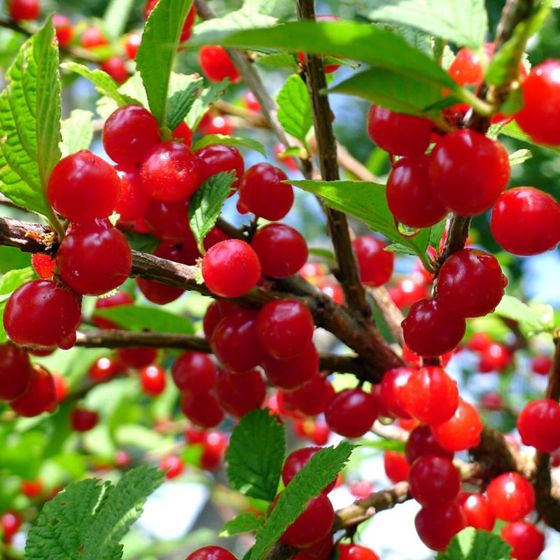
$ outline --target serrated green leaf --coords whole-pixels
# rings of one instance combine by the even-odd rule
[[[409,255],[416,256],[416,252],[410,247],[404,245],[400,243],[391,243],[385,247],[385,250],[393,253],[398,254]]]
[[[280,479],[281,471],[285,455],[285,430],[278,417],[270,415],[269,410],[256,410],[250,412],[243,417],[233,431],[226,455],[227,474],[230,485],[247,496],[271,502],[275,497]]]
[[[520,165],[526,161],[532,158],[532,154],[530,150],[526,149],[519,149],[509,155],[509,160],[510,166]]]
[[[134,104],[141,105],[140,101],[132,97],[121,92],[118,84],[104,71],[97,69],[91,70],[86,66],[75,62],[69,61],[61,64],[62,68],[75,73],[93,83],[99,93],[111,99],[116,102],[118,106],[122,106]]]
[[[168,96],[170,84],[170,78],[180,42],[180,37],[186,17],[192,5],[192,0],[159,0],[148,18],[143,34],[143,38],[136,57],[137,68],[141,75],[148,98],[150,110],[161,126],[168,126]]]
[[[482,45],[488,29],[488,20],[485,7],[484,0],[422,0],[371,0],[368,4],[368,17],[373,21],[388,21],[411,26],[461,46],[476,49]]]
[[[310,499],[317,496],[333,480],[346,464],[354,448],[349,442],[344,441],[335,448],[331,447],[322,449],[313,455],[311,459],[296,475],[280,496],[264,526],[257,531],[256,538],[256,543],[251,555],[251,560],[261,560],[285,531],[304,510]]]
[[[446,551],[438,554],[437,559],[442,560],[509,560],[512,548],[497,534],[481,530],[477,530],[471,527],[468,527],[459,533],[453,538]]]
[[[430,235],[430,228],[421,230],[415,236],[404,236],[399,231],[387,204],[384,185],[369,182],[351,181],[336,181],[332,182],[304,180],[293,180],[290,184],[319,196],[326,206],[352,215],[361,220],[373,230],[384,235],[395,243],[408,248],[417,255],[423,255],[427,248]]]
[[[132,9],[134,5],[134,0],[111,0],[105,11],[103,18],[103,29],[110,38],[114,39],[118,39],[124,32]]]
[[[294,74],[288,78],[277,97],[278,111],[278,119],[284,129],[288,134],[305,143],[307,135],[313,125],[313,117],[310,100],[306,85],[298,74]]]
[[[500,303],[494,312],[498,315],[519,322],[521,327],[532,333],[541,332],[551,330],[554,326],[553,314],[551,306],[533,305],[530,306],[518,299],[509,295],[504,295]]]
[[[51,211],[45,196],[45,190],[51,171],[61,157],[59,145],[61,139],[60,130],[61,109],[58,50],[54,40],[54,28],[49,18],[40,31],[23,44],[15,60],[7,73],[9,83],[0,95],[0,191],[17,205],[46,216],[50,215]]]
[[[238,515],[234,518],[224,524],[219,534],[220,537],[229,537],[243,533],[256,531],[262,524],[262,519],[251,513],[246,512]]]
[[[188,126],[194,131],[196,130],[200,121],[207,111],[211,104],[212,104],[222,97],[229,84],[229,80],[226,79],[221,82],[209,84],[200,94],[193,104],[185,119]]]
[[[168,105],[167,125],[170,130],[174,130],[184,119],[191,109],[202,88],[203,79],[196,74],[192,75],[175,74],[170,83]]]
[[[256,151],[260,153],[264,156],[266,156],[266,151],[264,145],[253,138],[245,137],[228,136],[220,134],[212,134],[210,135],[205,135],[193,145],[193,151],[197,151],[209,145],[220,144],[236,147],[248,148]]]
[[[222,210],[223,206],[231,191],[231,185],[235,182],[236,178],[234,171],[227,173],[220,173],[209,178],[195,193],[190,200],[189,205],[189,224],[198,245],[203,253],[203,242],[214,226]]]
[[[96,310],[95,315],[108,319],[123,328],[131,330],[145,331],[146,330],[189,335],[194,334],[194,327],[191,321],[185,317],[153,306],[133,305],[128,305],[104,309]]]
[[[78,109],[73,110],[68,118],[63,120],[61,128],[62,138],[61,149],[63,157],[84,149],[89,149],[94,135],[93,118],[93,114],[89,111]]]

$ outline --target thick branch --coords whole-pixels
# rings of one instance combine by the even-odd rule
[[[505,472],[514,471],[519,471],[518,463],[504,437],[502,434],[489,427],[484,427],[479,445],[469,451],[472,458],[479,463],[481,479],[488,481]]]

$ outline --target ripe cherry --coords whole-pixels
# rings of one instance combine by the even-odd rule
[[[209,80],[215,82],[220,82],[227,78],[230,82],[234,83],[240,80],[240,75],[236,68],[227,51],[223,47],[217,46],[205,46],[200,49],[199,56],[199,60],[202,71]]]
[[[145,221],[149,231],[162,240],[179,243],[192,237],[192,233],[188,224],[188,209],[185,201],[169,202],[164,202],[152,200],[145,212]]]
[[[164,472],[166,479],[171,480],[180,476],[184,472],[185,466],[183,460],[179,457],[175,455],[167,455],[161,459],[159,466],[160,470]]]
[[[123,284],[130,274],[132,263],[131,249],[125,236],[117,229],[113,227],[108,223],[93,222],[88,224],[74,225],[67,234],[59,248],[57,256],[58,271],[64,282],[77,293],[83,295],[100,295],[111,291]]]
[[[251,111],[259,113],[262,109],[260,104],[257,98],[252,91],[247,91],[243,96],[242,101],[245,108]]]
[[[172,368],[172,376],[176,386],[181,391],[197,394],[209,392],[215,385],[217,378],[217,369],[214,363],[207,354],[196,352],[185,352],[176,360]]]
[[[386,476],[394,483],[405,481],[408,479],[410,468],[405,456],[401,453],[389,450],[384,453],[384,468]]]
[[[382,107],[373,105],[369,111],[367,128],[370,138],[380,147],[391,154],[402,156],[416,156],[424,154],[429,145],[433,126],[431,122],[426,119],[394,112]]]
[[[545,547],[545,535],[532,524],[525,521],[519,521],[510,523],[501,529],[500,534],[502,537],[512,548],[511,558],[518,560],[538,560]]]
[[[384,373],[380,386],[379,395],[382,403],[382,407],[389,416],[401,418],[408,418],[411,417],[405,407],[406,403],[404,399],[404,390],[409,379],[413,372],[411,368],[402,367],[389,370]]]
[[[201,134],[206,135],[216,134],[227,135],[233,134],[234,129],[231,120],[228,116],[212,115],[210,113],[206,113],[201,120],[198,128]]]
[[[268,381],[273,385],[286,390],[294,390],[301,387],[319,373],[319,357],[314,344],[310,341],[301,353],[294,357],[285,359],[278,359],[268,355],[263,356],[262,362]]]
[[[359,389],[348,389],[336,394],[329,404],[325,412],[325,418],[328,425],[333,431],[345,437],[352,438],[360,437],[370,430],[378,414],[375,398],[371,394]]]
[[[19,514],[12,512],[6,512],[0,516],[0,527],[4,543],[9,544],[11,543],[14,537],[19,531],[23,523],[23,519]]]
[[[42,279],[52,279],[56,268],[56,260],[49,255],[37,253],[32,255],[32,265],[34,270],[38,276]]]
[[[122,84],[127,81],[130,76],[125,61],[121,58],[117,56],[112,56],[100,64],[100,68],[105,72],[118,84]]]
[[[16,399],[24,394],[33,376],[33,373],[27,352],[9,342],[4,344],[0,345],[0,400],[9,401]]]
[[[11,340],[21,346],[25,346],[36,349],[50,349],[58,347],[65,349],[71,348],[76,340],[76,331],[81,321],[80,299],[68,290],[52,281],[46,280],[36,280],[25,283],[13,292],[6,306],[3,319],[6,332]]]
[[[39,0],[8,0],[7,3],[8,11],[11,18],[16,21],[31,20],[35,20],[39,18],[41,9]]]
[[[532,371],[540,375],[548,375],[553,365],[553,361],[551,357],[544,355],[534,356],[531,361],[531,365]]]
[[[375,552],[368,548],[364,546],[356,544],[338,544],[338,550],[339,554],[338,556],[338,560],[380,560],[378,556]]]
[[[409,348],[414,352],[423,356],[435,356],[444,354],[451,351],[459,344],[465,333],[466,326],[464,318],[451,313],[439,303],[438,299],[423,299],[413,305],[402,324],[404,339]]]
[[[306,447],[294,451],[287,456],[282,471],[282,481],[286,487],[296,475],[311,459],[321,448],[319,447]],[[334,489],[336,482],[336,476],[335,479],[324,488],[323,493],[327,494]]]
[[[141,178],[146,192],[157,200],[165,202],[176,202],[190,197],[201,186],[201,165],[199,161],[185,144],[177,142],[165,142],[159,144],[150,150],[140,169]]]
[[[333,549],[333,539],[332,535],[328,535],[328,536],[308,548],[300,550],[294,557],[294,560],[328,560]]]
[[[205,433],[202,442],[203,447],[202,454],[200,458],[200,466],[204,469],[212,471],[219,468],[223,461],[228,442],[227,438],[222,432],[212,432],[208,433]]]
[[[220,370],[216,385],[216,394],[218,401],[224,410],[236,418],[240,418],[252,410],[258,409],[263,405],[266,395],[266,385],[260,372],[254,369],[241,374],[224,370]]]
[[[52,19],[55,30],[58,43],[60,47],[66,47],[70,45],[72,41],[74,34],[73,26],[71,20],[67,17],[61,14],[55,14]]]
[[[166,377],[164,369],[156,365],[150,365],[140,370],[140,380],[142,389],[145,394],[151,396],[158,396],[163,393],[166,387]]]
[[[47,191],[47,195],[50,203],[56,211],[73,222],[89,222],[99,218],[106,218],[113,212],[118,200],[120,185],[120,180],[115,170],[106,162],[87,150],[82,150],[60,160],[54,168],[50,176]]]
[[[518,417],[517,422],[517,427],[522,440],[525,445],[532,446],[539,451],[546,453],[551,453],[560,447],[560,405],[555,401],[551,399],[535,400],[527,404]]]
[[[160,141],[160,135],[158,122],[150,112],[143,107],[136,105],[130,105],[118,108],[107,120],[103,129],[103,145],[108,155],[117,163],[126,167],[135,167],[140,165],[149,153]]]
[[[92,430],[99,422],[99,414],[95,411],[90,410],[83,408],[75,407],[71,414],[70,421],[72,429],[77,432],[82,433]]]
[[[455,82],[462,86],[473,85],[478,85],[484,80],[484,70],[482,57],[479,53],[467,48],[460,48],[448,69],[449,74]]]
[[[454,500],[457,496],[461,488],[461,478],[458,470],[449,459],[431,455],[423,455],[414,461],[411,467],[409,476],[410,490],[412,496],[416,500],[423,506],[428,507],[445,503]]]
[[[394,258],[394,254],[385,250],[386,244],[375,237],[371,235],[364,235],[356,238],[352,243],[358,264],[360,273],[360,278],[363,283],[372,287],[377,287],[386,283],[390,278],[393,272]]]
[[[415,525],[418,535],[425,545],[433,550],[442,551],[446,548],[453,537],[465,527],[466,521],[461,508],[456,501],[452,501],[436,506],[422,508],[415,517]]]
[[[183,120],[176,128],[173,132],[173,138],[177,140],[182,141],[188,148],[192,147],[193,139],[193,132]]]
[[[318,373],[307,382],[297,389],[283,393],[284,403],[286,407],[300,412],[306,415],[313,416],[323,413],[331,400],[334,396],[334,390],[331,383],[320,374]]]
[[[508,347],[500,343],[493,342],[485,349],[480,353],[479,370],[482,373],[486,373],[494,371],[500,372],[506,369],[512,361],[512,354]]]
[[[151,199],[145,191],[138,170],[129,170],[117,169],[121,184],[119,195],[115,210],[119,215],[119,224],[124,224],[133,223],[138,220],[143,218],[147,210],[150,205]]]
[[[560,113],[557,102],[560,95],[560,81],[558,77],[560,66],[560,62],[555,60],[548,60],[533,68],[521,86],[524,104],[523,108],[516,114],[515,119],[520,128],[536,142],[542,144],[555,146],[560,144]],[[543,103],[543,99],[547,99],[547,103]]]
[[[87,49],[93,49],[105,46],[109,44],[107,39],[104,34],[99,28],[95,27],[88,27],[83,33],[80,38],[80,42],[82,46]]]
[[[456,381],[450,378],[443,368],[435,366],[427,366],[414,371],[403,389],[403,402],[410,415],[425,423],[433,425],[442,423],[450,419],[456,411],[459,401],[459,395]]]
[[[201,180],[205,181],[214,175],[224,172],[234,172],[236,178],[231,187],[236,190],[240,185],[244,172],[244,161],[240,152],[234,147],[221,144],[212,144],[201,149],[194,153],[202,163],[201,170]]]
[[[437,425],[432,426],[432,432],[437,443],[445,449],[453,452],[466,450],[476,446],[480,441],[483,425],[477,409],[472,405],[460,399],[459,403],[453,416],[447,421]]]
[[[408,438],[405,448],[405,455],[410,465],[418,458],[425,455],[436,456],[446,458],[450,460],[453,458],[453,452],[445,449],[436,441],[429,426],[423,425],[413,429]]]
[[[304,548],[312,545],[324,539],[331,531],[335,516],[333,507],[328,498],[323,494],[320,495],[310,500],[304,511],[288,528],[281,538],[284,543],[291,546]]]
[[[484,494],[469,493],[465,492],[460,494],[458,500],[465,516],[467,526],[487,531],[492,531],[494,527],[496,519],[490,510],[487,498]]]
[[[434,192],[440,203],[459,215],[468,216],[479,214],[491,208],[507,185],[510,175],[510,167],[507,152],[502,145],[478,132],[468,129],[460,129],[447,134],[437,145],[431,157],[430,172]]]
[[[196,550],[189,555],[186,560],[236,560],[236,557],[224,548],[217,546],[208,546]]]
[[[22,494],[31,499],[35,498],[39,496],[43,493],[44,487],[43,482],[39,479],[35,480],[27,481],[22,481],[21,486],[21,490]]]
[[[492,233],[497,242],[506,250],[516,255],[525,256],[535,255],[554,248],[560,240],[560,205],[551,195],[532,187],[516,187],[501,194],[492,213],[490,224]]]
[[[180,403],[181,409],[186,416],[190,420],[195,424],[203,428],[213,428],[222,422],[224,415],[223,411],[214,395],[210,393],[206,393],[194,394],[186,393],[182,395]]]
[[[224,317],[237,313],[241,308],[230,302],[217,300],[213,302],[207,309],[203,319],[203,329],[205,337],[210,340],[216,328]]]
[[[127,35],[126,37],[124,46],[127,57],[131,60],[135,60],[137,53],[142,41],[142,36],[140,33],[132,32]]]
[[[243,296],[256,286],[261,274],[261,266],[258,256],[250,245],[242,240],[230,239],[212,246],[204,257],[202,263],[202,275],[209,290],[218,296],[232,298]]]
[[[25,392],[8,404],[19,416],[28,417],[33,417],[38,416],[44,412],[53,411],[57,405],[55,386],[53,377],[48,371],[40,366],[33,366],[31,378]]]
[[[505,521],[519,521],[534,510],[535,502],[535,492],[532,485],[526,478],[519,474],[514,472],[509,472],[500,475],[493,480],[487,488],[488,501],[492,512],[496,517]]]
[[[294,194],[292,185],[283,183],[287,178],[286,174],[280,169],[267,163],[259,163],[249,168],[246,172],[239,190],[240,202],[247,210],[262,218],[272,221],[282,220],[292,207],[294,200]]]
[[[157,350],[152,348],[142,347],[132,347],[119,349],[117,353],[119,362],[126,367],[139,369],[148,366],[156,360],[157,354]]]
[[[442,220],[447,214],[447,208],[439,202],[434,195],[429,169],[430,160],[428,156],[421,155],[416,157],[403,158],[396,162],[389,176],[386,192],[387,200],[391,212],[397,221],[412,228],[422,228],[431,226]]]
[[[305,240],[299,232],[285,224],[269,224],[257,230],[252,242],[252,246],[258,256],[262,266],[262,274],[274,278],[286,278],[297,273],[306,262],[308,255],[308,248]]]
[[[116,375],[119,371],[119,365],[117,361],[109,357],[102,357],[95,361],[87,372],[91,380],[97,383],[107,381]]]

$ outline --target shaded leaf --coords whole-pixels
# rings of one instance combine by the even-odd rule
[[[78,109],[71,111],[70,117],[62,121],[62,125],[61,129],[62,137],[61,150],[64,157],[84,149],[89,149],[94,136],[93,119],[93,114],[89,111]]]

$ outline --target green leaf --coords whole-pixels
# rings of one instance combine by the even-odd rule
[[[231,191],[231,185],[235,182],[236,178],[234,171],[227,173],[220,173],[209,178],[195,193],[192,197],[189,203],[189,224],[202,253],[203,251],[203,242],[214,226],[222,210],[223,206]]]
[[[122,106],[134,104],[141,105],[141,102],[135,98],[121,92],[118,84],[104,71],[98,69],[90,70],[87,66],[74,62],[70,61],[61,64],[61,68],[75,73],[83,77],[93,83],[99,93],[111,99],[116,102],[118,106]]]
[[[330,447],[322,449],[313,455],[311,459],[296,475],[282,493],[264,526],[257,531],[256,538],[256,543],[251,555],[252,560],[258,560],[264,557],[285,531],[304,510],[310,499],[317,496],[333,480],[346,464],[354,448],[350,443],[344,441],[335,448]]]
[[[461,46],[476,49],[482,45],[488,30],[488,20],[484,0],[422,0],[373,0],[368,3],[368,17],[373,21],[388,21],[411,26]]]
[[[292,2],[288,2],[285,0],[244,0],[243,9],[249,13],[256,13],[273,16],[282,19],[293,17],[295,17],[295,4]]]
[[[209,145],[219,144],[250,149],[254,150],[260,153],[264,156],[266,156],[266,151],[264,145],[253,138],[245,137],[228,136],[220,134],[213,134],[211,135],[205,135],[193,145],[193,151],[197,151]]]
[[[192,0],[159,0],[148,18],[143,34],[143,38],[136,57],[137,68],[141,75],[148,98],[150,110],[161,126],[168,126],[168,95],[170,84],[170,78],[180,42],[180,37],[186,17],[192,5]]]
[[[256,531],[262,524],[262,519],[252,513],[246,512],[238,515],[226,523],[223,526],[219,534],[220,537],[229,537],[243,533]]]
[[[538,146],[540,149],[556,153],[560,153],[560,148],[557,147],[543,146],[535,142],[527,135],[521,130],[515,121],[513,121],[499,129],[499,133],[516,139],[524,142],[533,146]]]
[[[127,239],[132,250],[141,252],[152,253],[154,252],[161,242],[161,241],[152,235],[148,233],[143,233],[132,231],[124,232]]]
[[[191,75],[173,74],[170,84],[169,92],[167,124],[170,130],[174,130],[184,119],[191,109],[202,88],[203,79],[195,74]]]
[[[84,149],[89,149],[94,135],[93,118],[93,114],[89,111],[78,109],[74,109],[71,113],[70,117],[62,121],[61,131],[62,135],[61,151],[64,157]]]
[[[0,246],[0,273],[4,273],[14,269],[29,267],[31,263],[31,256],[29,253],[25,253],[14,247]]]
[[[105,11],[103,18],[103,28],[107,35],[113,39],[118,39],[124,32],[132,9],[134,5],[134,0],[111,0]]]
[[[505,294],[495,311],[497,315],[519,322],[521,327],[532,333],[547,331],[552,330],[554,326],[554,321],[553,312],[551,306],[545,305],[528,305],[515,297]]]
[[[298,74],[294,74],[288,78],[277,97],[278,109],[278,119],[286,132],[305,144],[307,135],[313,124],[313,117],[310,100],[306,85]]]
[[[520,165],[526,161],[532,158],[532,154],[530,150],[526,149],[519,149],[509,155],[509,160],[510,166]]]
[[[388,451],[386,450],[396,451],[400,453],[404,453],[405,449],[405,442],[397,440],[382,439],[380,440],[366,440],[360,441],[360,448],[369,448],[381,451]]]
[[[295,58],[293,54],[282,52],[276,52],[269,54],[265,54],[256,58],[255,62],[260,65],[270,68],[288,68],[293,71],[295,71],[299,68]]]
[[[95,315],[111,320],[119,326],[131,330],[145,331],[144,330],[190,335],[194,334],[194,327],[191,321],[185,317],[179,315],[153,306],[133,305],[119,306],[95,311]]]
[[[229,84],[229,80],[226,79],[221,82],[211,83],[207,88],[203,89],[198,98],[194,102],[185,119],[188,126],[194,131],[202,118],[206,113],[211,104],[212,104],[222,97]]]
[[[204,33],[221,31],[240,30],[255,28],[263,28],[272,26],[277,22],[276,18],[247,9],[243,8],[229,13],[223,17],[209,19],[197,25],[194,30],[194,36]]]
[[[59,145],[61,139],[60,128],[61,110],[58,50],[54,38],[54,28],[49,18],[39,32],[23,44],[15,60],[7,73],[9,83],[0,96],[0,191],[17,205],[43,215],[49,216],[51,212],[45,196],[45,190],[51,171],[61,157]]]
[[[437,559],[442,560],[509,560],[512,549],[498,534],[493,533],[468,527],[456,535],[452,540],[446,551],[438,554]]]
[[[227,474],[230,485],[235,489],[250,497],[261,499],[271,502],[275,497],[280,479],[281,471],[285,455],[285,431],[277,416],[270,416],[269,410],[253,410],[243,417],[233,431],[226,455],[227,469]]]
[[[429,244],[438,251],[440,247],[441,241],[447,226],[447,216],[436,224],[430,228],[430,235]]]
[[[0,295],[6,295],[11,293],[23,284],[34,278],[34,271],[32,267],[26,267],[26,268],[15,270],[11,270],[2,275],[0,279]]]
[[[427,248],[431,230],[425,229],[413,236],[405,236],[400,233],[386,202],[385,186],[369,182],[351,181],[336,181],[332,182],[305,180],[290,180],[290,184],[319,196],[326,206],[352,215],[361,220],[373,230],[384,235],[397,244],[404,246],[418,255],[423,255]]]

